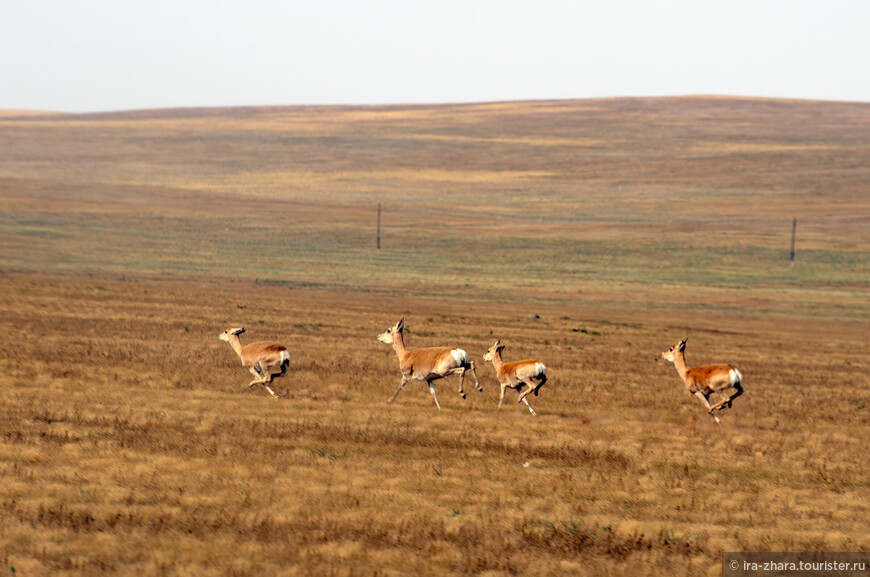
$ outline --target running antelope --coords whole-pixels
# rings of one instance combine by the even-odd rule
[[[497,340],[484,355],[484,361],[491,361],[496,371],[496,376],[501,386],[500,398],[497,411],[502,406],[507,388],[516,389],[519,393],[518,403],[523,401],[533,416],[537,415],[526,398],[529,393],[533,392],[537,397],[539,389],[547,382],[546,368],[544,364],[536,360],[527,360],[507,363],[502,360],[501,352],[506,347]]]
[[[478,391],[483,392],[478,380],[473,361],[469,361],[466,352],[460,348],[442,347],[436,347],[411,350],[406,349],[403,338],[404,319],[401,319],[395,326],[378,335],[377,339],[381,342],[392,345],[398,357],[402,374],[401,383],[392,397],[386,403],[392,403],[405,386],[408,381],[413,380],[425,381],[428,385],[436,406],[441,409],[436,394],[434,381],[457,372],[460,376],[459,391],[462,398],[467,398],[462,388],[466,370],[471,370]]]
[[[739,370],[729,364],[709,365],[687,368],[684,353],[688,339],[684,339],[660,355],[667,361],[673,362],[681,378],[684,382],[689,392],[697,396],[717,423],[722,424],[714,412],[725,408],[731,408],[733,400],[744,392],[742,385],[743,377]],[[726,397],[724,391],[733,387],[737,392],[711,406],[709,400],[711,394],[715,392],[722,396]]]
[[[274,398],[279,396],[268,386],[274,378],[286,375],[290,359],[290,355],[285,346],[272,342],[257,342],[242,346],[240,340],[239,335],[245,332],[245,328],[229,328],[219,335],[220,339],[229,343],[241,360],[241,364],[253,374],[255,379],[249,383],[249,388],[261,383]],[[281,373],[273,374],[271,370],[280,368]]]

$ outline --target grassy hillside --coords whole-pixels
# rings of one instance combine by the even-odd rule
[[[870,195],[870,105],[720,98],[678,98],[392,107],[312,107],[151,111],[94,115],[0,114],[0,325],[7,344],[0,356],[0,472],[0,569],[20,575],[556,575],[719,575],[723,550],[866,551],[869,490],[862,450],[870,441]],[[411,382],[391,406],[384,403],[400,384],[397,358],[375,335],[405,316],[408,346],[461,345],[475,361],[485,392],[459,399],[456,376],[438,383],[440,413],[423,385]],[[734,362],[746,377],[747,392],[714,424],[658,354],[687,335],[689,363]],[[281,340],[292,352],[290,375],[274,382],[282,400],[245,386],[251,379],[218,333],[230,326],[246,326],[245,340]],[[516,405],[514,392],[499,413],[493,368],[480,358],[496,338],[507,344],[506,359],[540,358],[551,377],[533,402],[538,419]],[[798,217],[797,260],[788,262],[792,217]],[[378,202],[383,206],[382,250],[374,249]]]
[[[493,104],[439,107],[223,109],[1,119],[0,188],[5,204],[0,229],[6,250],[0,264],[5,270],[130,273],[183,277],[205,275],[343,290],[553,302],[617,300],[619,306],[698,308],[697,299],[732,314],[749,304],[761,314],[867,317],[870,231],[867,203],[870,109],[868,105],[735,99],[687,98]],[[799,218],[797,266],[788,266],[791,218]],[[382,252],[374,251],[377,202],[383,204]]]

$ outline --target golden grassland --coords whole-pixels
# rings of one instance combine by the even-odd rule
[[[712,98],[684,98],[393,107],[314,107],[153,111],[94,115],[0,114],[0,327],[7,340],[0,358],[0,569],[20,575],[559,575],[719,575],[723,550],[867,551],[870,495],[864,447],[870,442],[870,288],[869,105]],[[423,385],[411,382],[392,405],[384,404],[400,381],[395,354],[374,336],[405,316],[408,346],[461,345],[475,361],[485,392],[459,399],[457,376],[438,382],[440,413]],[[658,354],[687,335],[689,363],[732,362],[744,373],[747,392],[714,424]],[[274,381],[281,400],[245,386],[251,378],[217,333],[239,324],[249,330],[242,340],[279,340],[292,351],[290,375]],[[496,338],[507,344],[505,359],[540,358],[551,378],[532,403],[540,416],[534,419],[510,395],[499,413],[493,369],[480,358]],[[799,218],[797,263],[787,262],[791,217]],[[382,251],[373,249],[376,202],[383,203]]]
[[[870,496],[863,448],[868,440],[867,343],[846,338],[832,322],[750,325],[714,318],[694,318],[690,329],[661,319],[613,321],[595,311],[544,307],[533,321],[524,307],[324,293],[245,284],[136,282],[12,275],[5,278],[3,332],[14,346],[3,358],[2,500],[3,560],[21,574],[387,574],[660,574],[664,573],[717,574],[722,550],[866,550]],[[411,383],[392,406],[384,404],[399,382],[395,354],[373,337],[401,316],[408,318],[410,346],[456,343],[470,351],[486,391],[459,399],[456,377],[438,383],[443,411],[437,412],[425,387]],[[745,372],[748,391],[716,426],[683,389],[673,368],[654,357],[689,332],[689,360],[697,363],[731,359]],[[250,339],[281,339],[293,352],[291,375],[274,382],[283,399],[245,388],[249,377],[217,332],[246,318]],[[507,358],[541,357],[552,377],[533,404],[541,415],[536,419],[512,402],[496,414],[497,389],[491,367],[479,358],[496,337],[508,343]]]

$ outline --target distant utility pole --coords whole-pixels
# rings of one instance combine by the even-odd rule
[[[790,257],[790,266],[794,266],[795,256],[795,251],[796,229],[796,225],[797,221],[796,217],[793,218],[792,229],[791,244]]]
[[[380,250],[380,240],[381,218],[381,204],[379,201],[378,205],[377,218],[377,237],[376,242],[377,250]]]

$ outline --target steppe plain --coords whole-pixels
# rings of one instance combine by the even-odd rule
[[[687,97],[422,106],[187,109],[78,115],[0,111],[0,397],[0,570],[16,575],[720,575],[722,551],[868,551],[870,489],[866,453],[870,438],[870,104]],[[474,360],[485,391],[458,398],[456,376],[438,382],[440,413],[422,384],[410,383],[392,406],[384,404],[400,381],[395,353],[374,337],[404,316],[409,346],[460,345]],[[690,364],[732,362],[744,373],[747,391],[715,424],[658,354],[686,336]],[[279,340],[292,351],[290,374],[274,382],[283,399],[246,386],[250,377],[218,334],[229,326],[246,326],[245,340]],[[529,415],[511,395],[499,413],[493,368],[480,358],[496,338],[507,344],[506,359],[540,358],[551,375]],[[796,262],[789,261],[792,218],[797,218]],[[377,203],[382,207],[380,249],[376,248]]]

